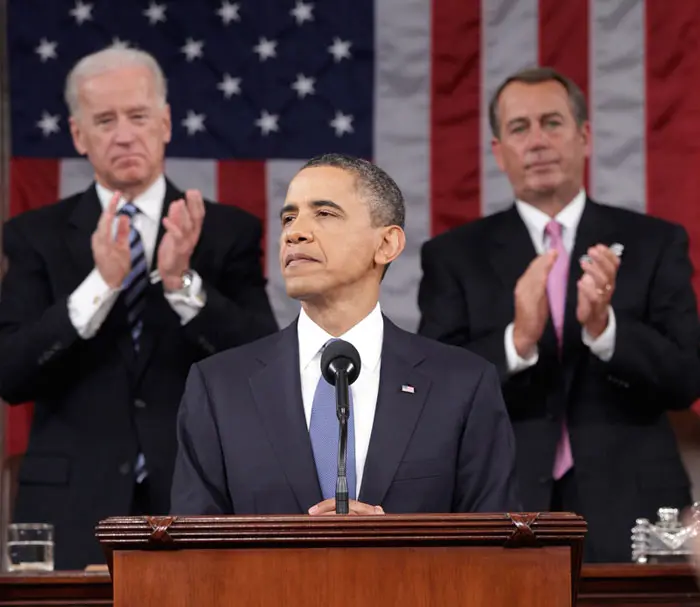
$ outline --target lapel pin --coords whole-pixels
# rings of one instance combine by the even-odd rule
[[[403,384],[401,387],[401,391],[406,393],[413,394],[415,393],[415,388],[412,386],[407,384]]]

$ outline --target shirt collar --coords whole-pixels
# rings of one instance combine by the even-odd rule
[[[166,190],[166,181],[162,173],[150,187],[145,191],[136,197],[131,203],[135,206],[147,217],[158,224],[160,223],[164,199]],[[96,187],[97,194],[103,209],[107,207],[114,193],[97,182]],[[118,211],[126,202],[126,198],[122,197],[119,202],[117,207]]]
[[[361,369],[375,369],[380,359],[383,340],[383,319],[379,302],[377,303],[371,313],[345,333],[338,338],[349,342],[359,351],[361,363]],[[319,352],[326,343],[334,338],[310,319],[302,307],[298,323],[298,331],[300,366],[302,370],[312,363]]]
[[[545,229],[551,218],[551,217],[534,206],[521,200],[516,200],[515,204],[518,212],[529,231],[537,235],[539,242],[543,242]],[[585,206],[586,198],[586,192],[582,188],[571,201],[553,218],[562,225],[565,232],[575,234],[582,214]]]

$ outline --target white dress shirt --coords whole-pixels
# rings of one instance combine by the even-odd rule
[[[544,231],[551,217],[530,204],[517,200],[515,206],[529,233],[538,256],[542,254],[549,249],[549,238]],[[574,246],[576,233],[586,202],[586,194],[582,188],[571,202],[553,218],[562,225],[562,238],[564,246],[570,256]],[[609,361],[614,354],[616,330],[615,316],[612,307],[609,307],[608,325],[604,331],[599,337],[595,339],[582,327],[582,342],[590,348],[591,352],[604,361]],[[532,356],[526,359],[519,356],[515,348],[513,337],[513,322],[505,330],[505,346],[507,363],[509,372],[514,373],[521,371],[537,363],[538,359],[538,352],[536,348]],[[578,264],[578,260],[572,260],[572,264]]]
[[[381,354],[383,341],[383,318],[379,302],[369,315],[339,338],[352,344],[360,354],[361,368],[359,377],[350,387],[352,399],[355,437],[356,495],[359,496],[376,408],[379,386]],[[302,308],[300,314],[298,324],[299,356],[302,397],[307,427],[309,429],[314,396],[318,382],[321,376],[320,364],[322,347],[333,337],[311,320]]]
[[[85,339],[93,337],[107,317],[119,295],[121,288],[109,288],[96,266],[68,299],[68,308],[69,318],[80,336]],[[145,192],[135,198],[132,202],[139,210],[132,220],[135,228],[139,233],[143,244],[148,267],[152,267],[166,188],[165,178],[162,174]],[[206,303],[201,277],[193,272],[193,281],[190,289],[165,293],[165,298],[180,317],[183,325],[196,316]],[[96,190],[101,206],[106,209],[114,193],[97,183]],[[126,200],[122,198],[118,204],[118,211],[125,204]],[[158,280],[152,273],[152,280]],[[113,227],[116,229],[117,218]]]

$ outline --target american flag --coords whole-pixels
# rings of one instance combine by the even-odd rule
[[[154,53],[167,75],[173,118],[173,138],[165,172],[182,188],[198,188],[209,198],[248,209],[265,221],[265,264],[272,304],[281,325],[295,318],[298,307],[286,298],[275,258],[280,223],[275,220],[289,181],[305,158],[326,151],[346,152],[374,160],[395,178],[406,196],[408,248],[383,281],[383,311],[407,329],[415,329],[418,319],[416,296],[420,273],[419,253],[422,241],[450,227],[506,207],[511,201],[510,187],[492,160],[486,110],[490,94],[503,78],[524,66],[551,65],[575,79],[588,96],[593,132],[593,152],[587,175],[588,192],[596,199],[681,222],[689,230],[694,264],[700,262],[700,116],[696,93],[700,77],[700,1],[682,0],[250,0],[229,1],[187,0],[152,2],[133,0],[9,0],[8,33],[12,130],[11,215],[48,203],[86,187],[93,177],[89,166],[71,147],[62,92],[67,71],[83,55],[112,44],[127,44]],[[14,409],[11,450],[23,450],[22,410]]]

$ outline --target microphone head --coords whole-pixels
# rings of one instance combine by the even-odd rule
[[[349,386],[359,377],[361,366],[360,356],[357,350],[351,343],[341,340],[334,340],[324,348],[321,359],[321,370],[323,376],[329,384],[335,385],[338,372],[346,371]]]

